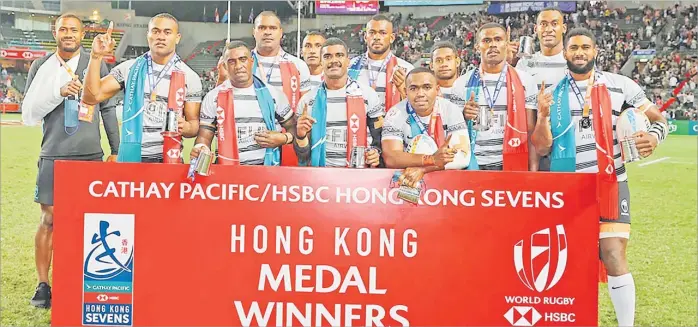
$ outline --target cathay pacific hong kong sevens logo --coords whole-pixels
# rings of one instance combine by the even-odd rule
[[[565,271],[567,259],[567,241],[565,231],[563,225],[556,225],[554,230],[547,228],[537,231],[530,236],[530,241],[526,243],[523,239],[514,244],[514,263],[517,274],[522,283],[529,289],[541,292],[550,289],[558,283]]]
[[[122,235],[123,231],[112,228],[111,230],[109,221],[100,220],[98,230],[92,236],[90,243],[92,247],[85,258],[84,269],[85,276],[99,280],[109,279],[118,275],[122,272],[131,272],[129,267],[133,259],[133,239],[131,235]]]

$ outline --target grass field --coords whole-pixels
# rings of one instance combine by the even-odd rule
[[[671,136],[652,157],[628,167],[630,179],[633,226],[629,251],[629,259],[637,289],[636,326],[697,326],[697,272],[698,248],[696,243],[697,235],[697,172],[698,138],[691,136]],[[41,140],[41,131],[39,127],[1,126],[0,131],[1,192],[0,203],[1,212],[0,241],[2,283],[0,289],[0,326],[46,326],[50,324],[50,311],[30,307],[29,300],[37,283],[33,257],[34,249],[33,241],[40,214],[39,206],[33,202],[36,166]],[[599,324],[605,326],[617,325],[605,283],[600,287]],[[185,145],[185,153],[189,153],[192,144],[190,139]],[[5,115],[2,119],[19,119],[19,115]],[[108,154],[106,139],[102,144]]]

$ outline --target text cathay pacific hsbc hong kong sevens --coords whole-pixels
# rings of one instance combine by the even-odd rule
[[[329,325],[334,326],[380,326],[389,325],[389,320],[403,326],[410,326],[408,305],[393,302],[388,306],[367,303],[362,304],[348,303],[334,303],[330,305],[319,303],[306,303],[243,301],[235,300],[234,305],[241,325],[246,326],[254,325],[265,326],[269,325],[284,326],[300,325],[305,326]],[[264,263],[260,266],[256,291],[263,291],[327,294],[345,294],[349,292],[364,294],[374,299],[371,295],[384,295],[391,291],[380,286],[379,272],[376,266],[344,266],[337,268],[331,265],[281,264],[272,265]],[[414,258],[418,252],[418,236],[416,230],[408,229],[401,232],[391,229],[382,228],[377,232],[368,228],[359,228],[335,227],[333,231],[333,256],[344,258],[352,256],[365,257],[369,256]],[[278,226],[270,227],[259,225],[252,227],[244,225],[231,225],[231,253],[282,254],[298,253],[304,256],[312,255],[314,248],[314,230],[308,226],[294,229],[290,226]]]
[[[404,202],[397,196],[398,188],[385,188],[309,186],[268,184],[222,184],[218,183],[206,184],[115,181],[94,181],[89,184],[89,194],[95,198],[163,199],[212,200],[262,202],[282,202],[368,204],[390,204],[399,205]],[[441,206],[524,208],[548,208],[559,209],[564,207],[565,202],[563,192],[544,192],[520,190],[488,190],[476,191],[468,189],[441,189],[433,188],[425,191],[420,201],[420,205]]]

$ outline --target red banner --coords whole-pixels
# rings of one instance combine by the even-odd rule
[[[10,59],[29,60],[35,60],[40,58],[46,55],[47,53],[46,51],[25,49],[16,49],[13,48],[9,49],[0,49],[0,58]]]
[[[376,0],[319,0],[315,1],[316,11],[317,14],[330,14],[341,15],[352,14],[371,15],[379,13],[379,2]]]
[[[48,54],[48,52],[41,50],[17,49],[11,48],[13,49],[0,49],[0,58],[8,59],[27,60],[33,61],[42,57]],[[104,58],[105,62],[114,63],[117,59],[112,55],[105,55]]]
[[[187,165],[57,162],[55,169],[55,217],[52,326],[98,325],[228,326],[249,325],[436,326],[473,325],[558,326],[597,325],[598,215],[593,174],[576,174],[454,171],[431,173],[425,178],[426,190],[419,205],[402,203],[389,186],[393,171],[249,166],[212,166],[210,177],[198,177],[193,184],[186,179]]]

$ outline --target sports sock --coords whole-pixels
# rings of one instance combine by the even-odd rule
[[[608,276],[608,289],[616,314],[619,326],[633,326],[634,322],[635,308],[635,287],[634,280],[631,274],[628,273],[620,276]]]

